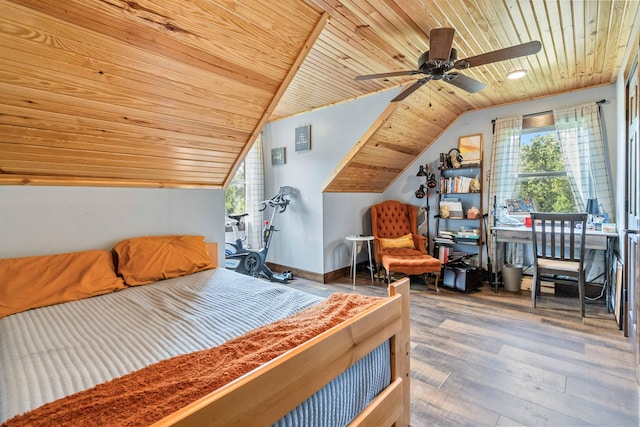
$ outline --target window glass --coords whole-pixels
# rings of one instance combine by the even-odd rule
[[[225,191],[225,207],[226,215],[233,214],[238,214],[246,212],[246,193],[245,170],[245,162],[242,162],[235,175],[231,183]]]
[[[523,131],[520,140],[520,157],[515,194],[515,198],[523,198],[532,197],[535,201],[537,210],[545,212],[576,212],[576,204],[571,189],[559,143],[558,132],[553,128],[536,128]]]
[[[231,182],[225,190],[225,212],[226,216],[234,214],[249,214],[241,219],[238,226],[239,230],[243,232],[241,237],[246,238],[245,247],[260,248],[263,242],[262,235],[263,212],[259,210],[264,199],[264,173],[262,139],[260,134],[240,165]],[[225,218],[227,237],[233,241],[237,238],[231,234],[230,220]]]

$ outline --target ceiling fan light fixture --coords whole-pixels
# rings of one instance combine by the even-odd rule
[[[527,70],[521,69],[516,69],[511,71],[507,74],[507,78],[511,80],[515,80],[523,78],[527,73]]]
[[[414,70],[400,71],[356,76],[354,80],[363,80],[414,75],[425,75],[401,91],[391,102],[402,101],[430,80],[441,80],[469,93],[475,93],[485,88],[485,84],[452,70],[465,70],[469,68],[504,61],[538,53],[541,49],[541,42],[533,41],[488,52],[458,60],[458,52],[453,46],[455,30],[449,27],[441,28],[432,28],[429,32],[429,50],[422,53],[418,59],[418,68]],[[526,69],[512,70],[522,75],[517,77],[509,76],[509,78],[522,78],[526,73]]]

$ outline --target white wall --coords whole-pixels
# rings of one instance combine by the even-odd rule
[[[224,190],[152,189],[96,187],[5,186],[0,186],[0,258],[29,256],[97,249],[111,249],[115,243],[125,238],[147,235],[176,234],[187,234],[204,235],[207,241],[224,242]],[[219,260],[223,259],[223,245],[219,245]]]
[[[608,85],[590,89],[518,103],[511,104],[499,107],[475,111],[463,114],[421,155],[417,157],[413,165],[408,168],[383,194],[383,200],[394,199],[420,206],[425,206],[425,199],[420,200],[415,197],[415,192],[424,179],[415,176],[420,165],[431,164],[433,170],[437,175],[437,168],[439,160],[439,153],[448,151],[452,148],[457,147],[459,137],[472,134],[483,134],[483,160],[484,176],[482,180],[483,190],[483,212],[488,212],[490,208],[488,196],[492,141],[493,136],[492,121],[497,118],[531,114],[583,103],[604,99],[608,102],[601,106],[604,118],[604,125],[609,148],[609,154],[613,174],[612,185],[619,181],[617,163],[617,149],[618,145],[617,124],[617,94],[615,85]],[[435,221],[432,216],[437,214],[437,196],[431,190],[429,202],[431,207],[430,233],[432,238],[435,227]],[[614,187],[614,198],[617,192]]]
[[[370,206],[382,202],[382,194],[378,193],[325,193],[323,199],[324,249],[324,271],[328,272],[336,270],[349,264],[351,253],[351,243],[345,240],[345,236],[363,234],[371,235],[371,225]],[[366,253],[361,251],[363,247],[359,246],[360,252],[359,261],[368,259]]]
[[[370,197],[354,198],[348,195],[346,204],[341,197],[323,197],[322,189],[329,176],[367,130],[382,113],[400,89],[395,89],[308,113],[268,124],[263,132],[265,163],[265,196],[270,197],[283,185],[289,185],[297,189],[289,209],[276,220],[276,228],[281,230],[274,236],[267,260],[274,263],[293,267],[315,273],[322,273],[349,265],[349,255],[340,250],[325,261],[326,250],[332,253],[339,240],[350,234],[358,233],[358,214],[364,206],[370,206]],[[294,139],[295,128],[303,125],[311,125],[311,150],[295,152]],[[271,166],[271,148],[286,147],[286,165]],[[327,222],[323,217],[327,212],[330,217]]]

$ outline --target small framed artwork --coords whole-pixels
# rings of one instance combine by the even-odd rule
[[[278,165],[284,165],[286,162],[286,147],[278,147],[280,148],[275,148],[271,150],[271,164],[275,166]]]
[[[311,128],[310,124],[305,126],[302,126],[295,129],[295,151],[303,151],[311,149]]]
[[[458,148],[463,158],[464,163],[474,163],[478,162],[482,160],[482,134],[463,136],[459,138]]]

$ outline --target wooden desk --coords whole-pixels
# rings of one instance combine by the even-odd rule
[[[616,232],[606,232],[594,230],[586,230],[585,236],[586,242],[586,249],[605,250],[605,256],[604,260],[605,264],[604,272],[605,276],[604,282],[607,307],[608,311],[610,308],[610,297],[611,273],[611,268],[613,265],[613,244],[618,236]],[[531,227],[519,226],[500,226],[491,227],[491,232],[493,239],[494,258],[495,258],[497,253],[498,244],[513,243],[532,244],[532,231]],[[498,290],[498,282],[497,278],[498,266],[498,262],[494,259],[494,283],[496,293]],[[576,241],[580,242],[580,235]]]

